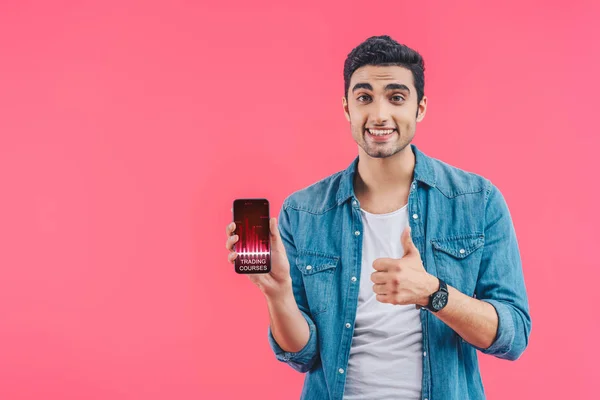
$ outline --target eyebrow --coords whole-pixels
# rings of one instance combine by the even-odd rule
[[[406,85],[402,84],[395,83],[391,83],[387,85],[386,85],[384,89],[385,91],[396,90],[402,90],[408,92],[410,95],[410,90]],[[353,87],[352,91],[353,93],[358,90],[362,88],[365,89],[372,91],[373,89],[370,83],[358,83]]]

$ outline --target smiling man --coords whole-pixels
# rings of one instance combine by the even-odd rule
[[[273,273],[263,277],[252,277],[266,295],[271,323],[267,336],[277,359],[306,374],[301,398],[318,400],[397,399],[485,399],[476,351],[507,360],[517,360],[528,345],[531,323],[518,243],[509,210],[502,194],[490,180],[430,157],[412,144],[417,124],[424,119],[428,103],[424,93],[424,63],[420,54],[386,36],[371,37],[350,52],[344,64],[345,91],[343,109],[359,154],[346,168],[288,196],[283,203],[277,224],[272,223]]]

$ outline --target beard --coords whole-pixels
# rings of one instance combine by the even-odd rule
[[[410,143],[414,136],[408,137],[401,135],[400,131],[396,130],[389,139],[381,142],[376,142],[369,137],[369,133],[365,130],[363,130],[361,140],[358,144],[366,154],[373,158],[385,158],[390,157],[404,150]]]

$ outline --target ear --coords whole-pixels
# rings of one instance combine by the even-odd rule
[[[418,106],[418,114],[416,120],[417,122],[421,122],[423,119],[426,113],[427,103],[427,97],[425,96],[423,96],[419,105]]]
[[[350,117],[349,111],[348,108],[348,104],[346,99],[343,95],[342,99],[343,107],[345,116],[348,122],[351,122]]]

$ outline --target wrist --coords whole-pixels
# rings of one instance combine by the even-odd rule
[[[291,280],[289,284],[285,284],[278,288],[274,290],[273,289],[263,292],[263,294],[268,303],[273,304],[285,303],[291,300],[295,301],[292,288]]]
[[[431,295],[439,290],[440,286],[438,278],[430,274],[427,275],[426,288],[426,293],[425,295],[418,304],[422,306],[423,307],[427,307],[429,304],[430,297]]]

